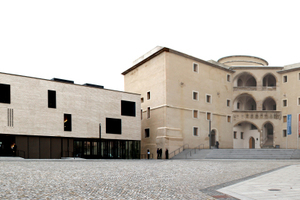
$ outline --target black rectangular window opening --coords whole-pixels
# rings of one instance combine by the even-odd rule
[[[48,108],[56,108],[56,91],[48,90]]]
[[[71,114],[64,114],[64,131],[72,131],[72,118]]]
[[[150,129],[148,128],[146,129],[145,130],[145,138],[149,138],[150,136]]]
[[[10,94],[10,85],[4,84],[0,84],[0,103],[5,103],[9,104],[11,103]]]
[[[106,118],[106,133],[111,134],[121,134],[122,132],[122,124],[121,119],[110,118]]]
[[[131,116],[135,117],[136,115],[136,104],[135,102],[127,101],[122,100],[121,103],[121,115],[124,116]]]

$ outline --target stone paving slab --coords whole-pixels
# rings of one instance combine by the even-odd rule
[[[252,160],[78,160],[74,159],[52,160],[0,160],[0,199],[229,199],[232,198],[212,189],[215,186],[223,184],[233,183],[233,181],[241,181],[255,175],[272,170],[291,165],[300,164],[300,161],[280,161],[276,160],[272,161]]]
[[[257,200],[264,199],[272,200],[273,199],[300,199],[300,165],[292,165],[266,174],[255,178],[232,185],[218,190],[218,191],[240,199],[250,200],[257,199]]]

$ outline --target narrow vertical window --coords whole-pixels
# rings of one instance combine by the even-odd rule
[[[72,131],[72,118],[71,114],[64,114],[64,131]]]
[[[227,107],[230,107],[230,100],[227,100]]]
[[[229,122],[230,124],[231,120],[231,116],[227,116],[227,122]]]
[[[207,120],[211,120],[211,113],[209,112],[206,113],[207,119]]]
[[[236,139],[237,139],[237,132],[235,130],[233,133],[233,138]]]
[[[287,99],[283,100],[283,107],[287,107],[287,100],[285,100]]]
[[[193,110],[193,118],[198,118],[198,110]]]
[[[147,94],[147,100],[150,100],[150,91],[148,91]]]
[[[211,95],[206,95],[206,101],[207,103],[211,103]]]
[[[244,137],[244,133],[242,132],[241,132],[241,139],[244,139],[243,135]]]
[[[198,100],[198,92],[195,92],[194,90],[193,95],[193,100]]]
[[[150,136],[150,129],[148,128],[146,129],[145,130],[145,138],[149,138]]]
[[[193,127],[193,134],[194,136],[198,136],[198,127]]]
[[[288,79],[286,74],[284,77],[283,75],[283,81],[285,84],[288,80]]]
[[[142,96],[141,101],[142,104],[144,102],[144,98]]]
[[[56,108],[56,91],[48,90],[48,108]]]
[[[283,122],[287,122],[287,116],[285,116],[287,115],[283,116]]]
[[[298,97],[298,105],[300,105],[300,97]]]
[[[227,74],[227,82],[230,82],[230,78],[231,78],[229,74]]]
[[[147,117],[149,120],[150,116],[150,107],[148,107],[147,110]]]
[[[143,110],[141,108],[141,121],[143,118]]]
[[[197,63],[193,63],[193,71],[198,73],[198,64]]]
[[[287,135],[287,130],[285,128],[283,131],[283,137],[286,137]]]

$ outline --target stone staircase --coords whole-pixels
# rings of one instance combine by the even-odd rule
[[[187,149],[170,159],[300,159],[300,150],[290,149],[200,149],[202,150],[196,149],[198,150],[192,149]]]

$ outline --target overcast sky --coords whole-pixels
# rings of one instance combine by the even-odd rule
[[[54,77],[72,80],[79,84],[88,83],[103,85],[107,89],[124,90],[123,77],[121,73],[132,66],[132,62],[136,59],[157,46],[164,46],[193,56],[205,60],[217,60],[222,57],[230,55],[250,55],[260,57],[268,61],[270,66],[280,66],[300,62],[300,1],[285,0],[279,1],[257,0],[225,0],[186,1],[164,0],[134,1],[130,0],[100,1],[89,0],[81,1],[73,0],[29,1],[31,0],[13,1],[0,1],[0,72],[50,79]]]

